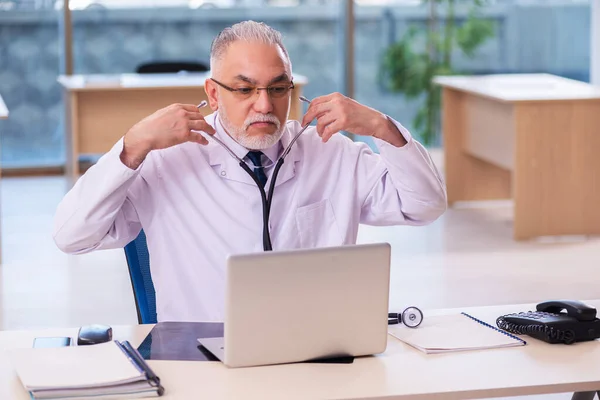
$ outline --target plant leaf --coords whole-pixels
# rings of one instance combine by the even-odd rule
[[[424,74],[427,68],[427,62],[426,55],[415,53],[412,48],[413,39],[415,35],[415,31],[409,30],[401,40],[388,48],[384,54],[382,66],[382,77],[385,84],[391,91],[404,93],[409,98],[413,98],[419,95],[425,89],[424,82]]]
[[[495,30],[495,25],[494,21],[482,19],[476,16],[475,12],[471,12],[467,20],[463,25],[456,29],[456,43],[465,55],[471,58],[475,55],[475,52],[485,41],[494,36]]]

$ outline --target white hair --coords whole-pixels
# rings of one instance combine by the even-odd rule
[[[229,45],[234,42],[240,40],[249,42],[256,41],[267,44],[279,46],[286,58],[291,68],[291,63],[288,52],[284,46],[281,33],[264,23],[249,20],[238,23],[221,31],[213,41],[210,54],[210,66],[213,71],[218,60],[222,59]]]

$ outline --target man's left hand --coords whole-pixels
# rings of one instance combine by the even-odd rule
[[[316,118],[317,120],[317,131],[323,142],[327,142],[334,134],[340,131],[344,131],[358,135],[375,137],[386,141],[395,146],[400,147],[407,143],[404,137],[397,128],[383,113],[363,105],[339,93],[334,93],[329,95],[319,97],[314,99],[311,103],[302,121],[303,126]]]

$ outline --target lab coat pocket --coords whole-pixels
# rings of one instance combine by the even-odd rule
[[[298,208],[296,212],[296,221],[299,234],[300,244],[302,248],[337,246],[344,244],[337,224],[331,203],[327,198],[322,201]]]

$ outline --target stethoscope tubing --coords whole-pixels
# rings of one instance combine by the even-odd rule
[[[240,166],[253,180],[259,189],[261,196],[263,215],[263,245],[264,251],[272,251],[272,245],[269,227],[269,220],[271,207],[275,185],[278,173],[292,147],[297,140],[305,131],[310,126],[311,120],[295,135],[276,162],[271,179],[268,193],[267,193],[255,174],[246,163],[239,157],[222,141],[215,135],[208,135],[201,131],[192,130],[192,132],[199,134],[209,140],[213,140],[227,151],[228,154],[238,162]],[[206,106],[207,102],[204,99],[196,108],[200,109]],[[311,101],[303,96],[299,96],[300,100],[309,104]]]

